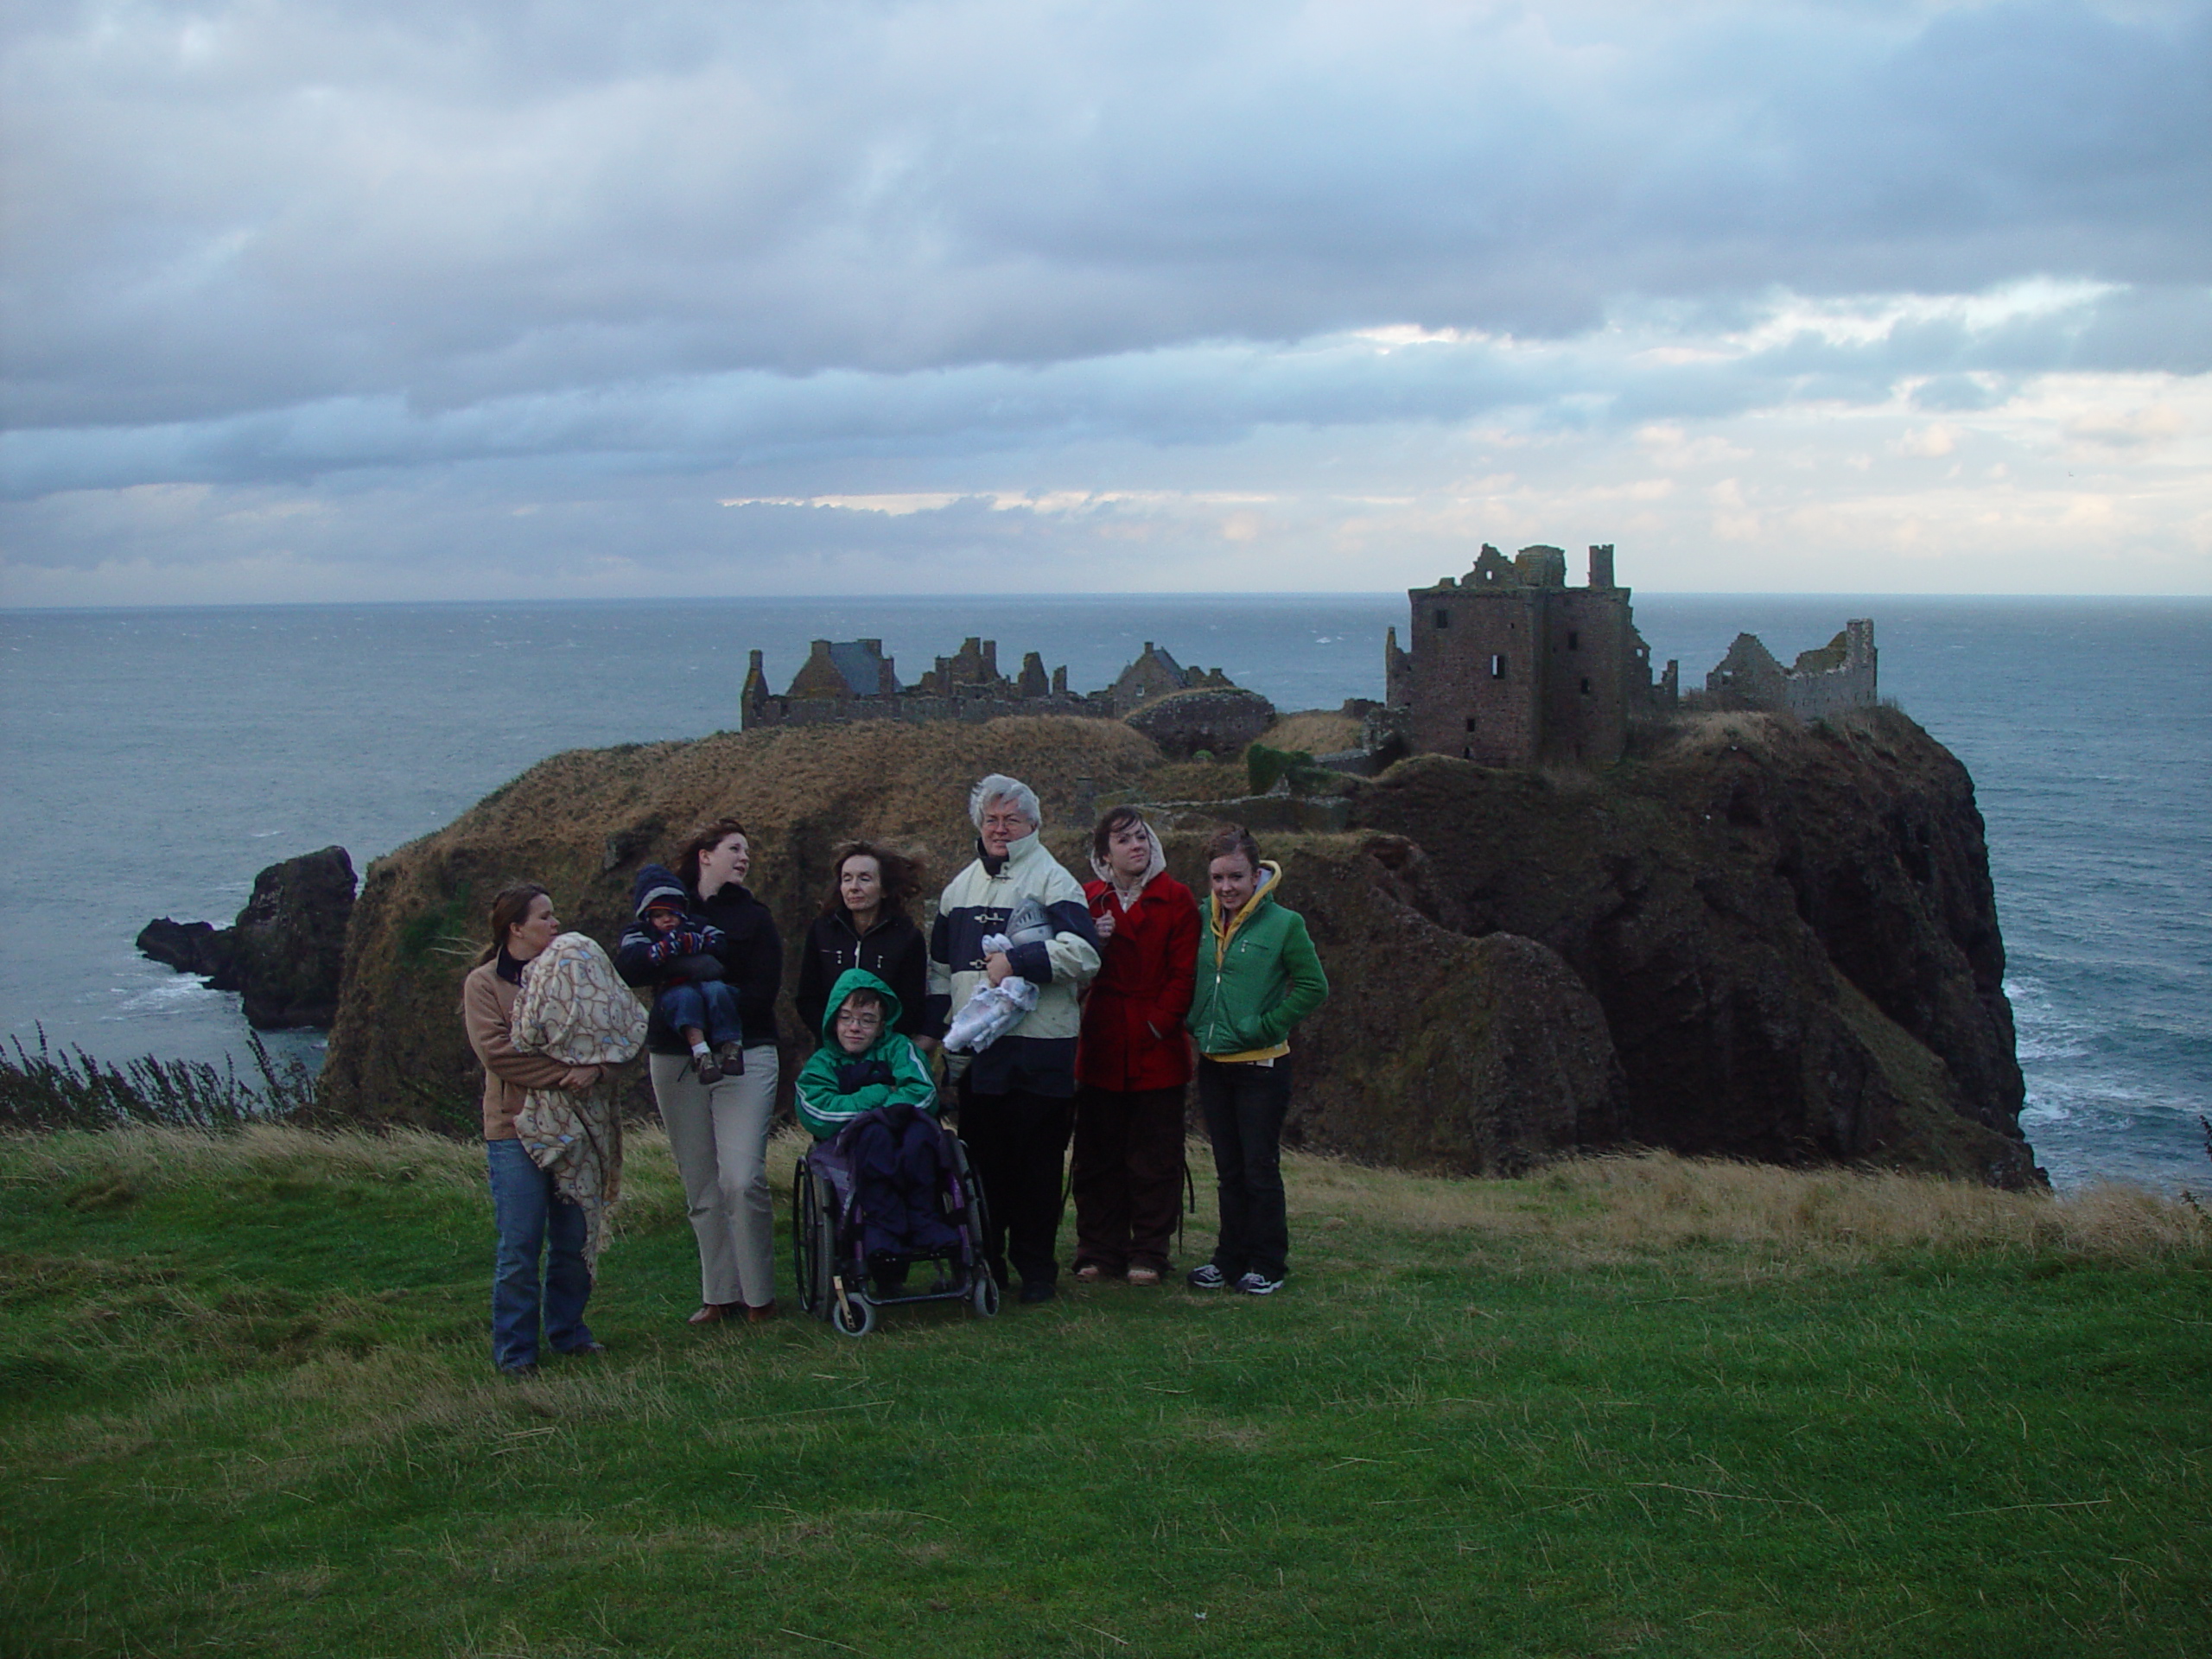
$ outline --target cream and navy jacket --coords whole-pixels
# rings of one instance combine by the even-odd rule
[[[984,1094],[1022,1092],[1056,1097],[1072,1096],[1081,992],[1099,969],[1099,942],[1083,888],[1033,834],[1011,844],[1003,861],[980,856],[945,887],[930,939],[929,1030],[941,1036],[951,1015],[986,979],[982,939],[1003,931],[1012,911],[1026,898],[1035,897],[1056,931],[1050,940],[1015,946],[1008,955],[1013,971],[1040,990],[1038,1006],[974,1058],[969,1088]]]

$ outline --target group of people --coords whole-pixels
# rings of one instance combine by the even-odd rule
[[[989,1270],[1031,1304],[1058,1294],[1064,1171],[1076,1199],[1075,1277],[1156,1287],[1164,1279],[1185,1178],[1185,1095],[1194,1077],[1216,1166],[1220,1228],[1212,1255],[1185,1275],[1192,1288],[1273,1294],[1287,1273],[1288,1233],[1279,1147],[1291,1090],[1290,1031],[1325,998],[1328,985],[1301,917],[1280,903],[1281,873],[1243,829],[1225,828],[1207,844],[1208,893],[1202,903],[1168,873],[1159,836],[1135,807],[1109,808],[1092,830],[1092,882],[1079,884],[1042,845],[1038,798],[1020,780],[994,773],[970,791],[977,855],[944,887],[927,939],[910,913],[922,875],[909,858],[862,841],[836,849],[831,891],[803,942],[794,1004],[819,1047],[796,1082],[799,1121],[820,1139],[887,1104],[952,1114],[988,1203]],[[634,885],[635,919],[611,960],[622,981],[652,997],[643,1033],[653,1093],[682,1181],[702,1267],[696,1325],[774,1317],[772,1208],[765,1158],[779,1076],[774,1010],[783,976],[783,944],[767,908],[746,887],[752,845],[741,823],[724,817],[701,827],[668,866],[647,865]],[[491,909],[492,942],[464,983],[464,1022],[486,1076],[482,1115],[499,1243],[493,1303],[493,1361],[507,1372],[534,1369],[541,1340],[563,1354],[599,1351],[585,1319],[601,1214],[619,1192],[619,1156],[594,1160],[610,1090],[601,1054],[548,1041],[532,974],[584,975],[584,990],[553,1001],[593,1006],[588,943],[569,952],[546,890],[525,885],[500,893]],[[988,1023],[959,1016],[988,1003],[999,1010]]]

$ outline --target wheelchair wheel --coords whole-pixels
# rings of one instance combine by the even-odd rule
[[[864,1337],[873,1329],[875,1322],[875,1310],[873,1305],[855,1295],[849,1295],[842,1302],[832,1299],[830,1307],[830,1324],[841,1333],[855,1338]]]
[[[970,1295],[971,1305],[976,1315],[986,1318],[995,1317],[999,1310],[1001,1297],[1000,1286],[987,1267],[981,1269]]]
[[[990,1225],[987,1199],[964,1142],[955,1137],[954,1142],[957,1175],[967,1197],[967,1221],[979,1253],[989,1234]]]

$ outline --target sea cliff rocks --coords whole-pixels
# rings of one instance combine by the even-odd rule
[[[1780,1160],[1867,1160],[1967,1175],[2010,1187],[2040,1180],[2017,1122],[2024,1096],[1981,821],[1965,767],[1899,711],[1875,708],[1809,728],[1782,715],[1685,716],[1658,750],[1602,778],[1488,770],[1434,756],[1405,761],[1354,798],[1354,822],[1407,836],[1425,849],[1458,927],[1478,935],[1506,931],[1548,944],[1599,999],[1627,1079],[1628,1138],[1677,1150]]]
[[[1876,709],[1818,728],[1765,714],[1686,717],[1601,777],[1491,769],[1439,756],[1417,757],[1350,790],[1322,828],[1262,830],[1266,853],[1285,865],[1284,901],[1305,914],[1332,981],[1332,996],[1294,1039],[1298,1079],[1287,1140],[1370,1160],[1468,1173],[1513,1170],[1560,1151],[1636,1143],[1773,1160],[1878,1161],[2018,1186],[2038,1178],[2016,1124],[2021,1093],[1980,819],[1964,769],[1904,715]],[[355,909],[324,1084],[326,1104],[365,1116],[466,1125],[480,1082],[454,1010],[493,893],[513,879],[547,883],[568,922],[611,943],[626,922],[630,873],[708,816],[736,815],[753,834],[752,882],[793,944],[827,893],[830,849],[855,834],[925,852],[936,885],[974,855],[963,802],[969,780],[993,769],[1026,779],[1045,798],[1047,844],[1071,871],[1085,874],[1083,826],[1071,822],[1079,779],[1103,802],[1157,798],[1172,869],[1201,892],[1203,838],[1245,786],[1241,764],[1176,763],[1126,726],[1032,716],[966,724],[794,728],[552,758],[500,790],[450,827],[372,864]],[[807,1046],[786,1009],[787,1077]]]
[[[217,929],[207,922],[179,923],[165,917],[149,923],[136,940],[142,953],[180,969],[206,976],[212,988],[241,993],[245,1018],[257,1029],[330,1027],[336,1014],[346,932],[355,898],[356,878],[346,849],[334,846],[267,867],[257,875],[251,896],[230,928]]]

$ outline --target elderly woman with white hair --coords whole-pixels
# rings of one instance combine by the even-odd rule
[[[1034,791],[1015,779],[995,773],[976,783],[969,799],[980,855],[944,887],[930,945],[929,1011],[931,1031],[943,1033],[951,1010],[964,1005],[977,986],[1020,977],[1039,990],[1036,1006],[971,1058],[959,1055],[959,1130],[983,1187],[991,1217],[986,1254],[1002,1283],[1010,1267],[1020,1281],[1020,1300],[1040,1303],[1056,1295],[1058,1267],[1053,1248],[1061,1216],[1063,1165],[1071,1128],[1081,992],[1100,967],[1099,941],[1084,889],[1040,843],[1041,813]],[[1015,907],[1033,898],[1054,930],[1052,938],[987,951],[985,938],[1003,933]]]

